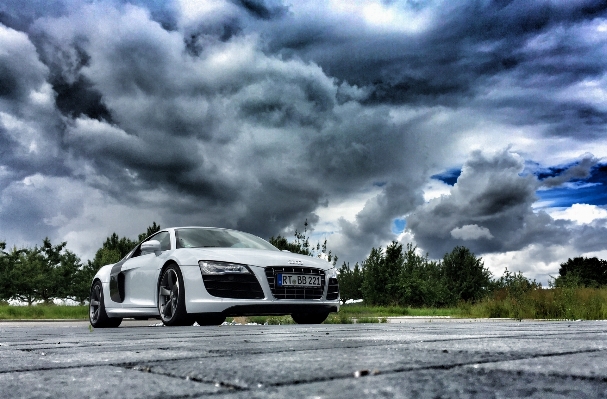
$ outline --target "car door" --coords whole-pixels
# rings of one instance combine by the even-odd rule
[[[142,253],[140,249],[141,245],[137,248],[132,257],[123,264],[121,270],[124,275],[124,288],[125,296],[123,304],[123,308],[147,307],[156,307],[156,295],[158,274],[167,257],[167,250],[171,249],[170,242],[170,233],[166,231],[162,231],[150,237],[144,241],[153,240],[158,240],[161,244],[161,251],[159,254],[153,253]]]

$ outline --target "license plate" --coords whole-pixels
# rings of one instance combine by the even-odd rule
[[[321,276],[317,275],[304,275],[294,274],[278,273],[276,276],[276,282],[278,287],[285,287],[289,286],[302,287],[321,287]]]

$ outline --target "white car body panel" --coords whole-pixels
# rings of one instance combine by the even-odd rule
[[[329,271],[334,266],[322,259],[284,251],[246,248],[176,248],[175,228],[161,230],[171,232],[171,249],[132,257],[138,247],[118,263],[101,267],[92,281],[98,280],[102,281],[105,309],[109,317],[159,317],[158,304],[158,280],[164,266],[172,262],[179,266],[184,281],[186,309],[187,313],[203,313],[238,312],[232,309],[246,309],[246,314],[252,314],[250,309],[255,309],[256,314],[281,314],[280,308],[284,307],[284,314],[289,314],[292,305],[310,306],[311,310],[323,308],[339,311],[339,298],[326,300],[329,278],[325,278],[324,293],[320,299],[275,299],[265,273],[265,267],[305,267]],[[255,276],[263,291],[264,299],[244,299],[216,297],[209,294],[205,287],[198,261],[211,261],[230,262],[247,265],[249,269]],[[110,289],[111,276],[117,277],[119,273],[124,280],[124,298],[120,301],[115,301],[117,291]]]

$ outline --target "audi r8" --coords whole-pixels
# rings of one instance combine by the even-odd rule
[[[291,315],[294,321],[301,324],[321,324],[330,313],[339,311],[339,291],[336,268],[331,264],[319,258],[279,250],[268,242],[251,234],[230,229],[199,227],[180,227],[161,230],[142,241],[117,263],[103,266],[93,278],[90,297],[90,322],[93,327],[118,327],[124,318],[159,318],[166,326],[191,325],[196,322],[200,325],[219,325],[229,316],[274,315]]]

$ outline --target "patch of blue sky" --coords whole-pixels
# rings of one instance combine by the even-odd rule
[[[446,184],[453,186],[457,181],[457,180],[461,174],[461,168],[453,168],[445,171],[441,173],[431,176],[431,178],[441,181]]]
[[[393,220],[392,227],[392,231],[394,234],[398,234],[402,233],[405,229],[406,225],[406,220],[402,218],[397,218]]]
[[[600,164],[591,169],[589,178],[583,179],[576,179],[555,188],[537,190],[537,195],[542,206],[540,207],[569,207],[576,203],[580,203],[601,206],[607,205],[607,164]],[[538,163],[530,161],[526,161],[524,170],[520,175],[534,174],[541,181],[547,178],[558,176],[577,163],[547,167],[541,167]],[[453,186],[461,174],[461,169],[453,168],[430,177],[444,183]],[[397,229],[393,225],[393,231]]]
[[[601,206],[607,205],[607,186],[600,183],[583,183],[581,184],[567,184],[563,186],[551,189],[538,190],[536,193],[542,203],[550,207],[569,207],[575,203],[586,204]]]
[[[589,183],[599,183],[607,187],[607,164],[601,164],[594,167],[591,172],[591,176],[587,179],[585,181]]]
[[[577,179],[555,188],[538,190],[537,194],[541,202],[550,207],[569,207],[575,203],[586,204],[601,206],[607,205],[607,165],[601,164],[596,166],[592,169],[589,177],[585,179]],[[537,173],[538,180],[541,180],[561,174],[567,167],[552,167]]]

